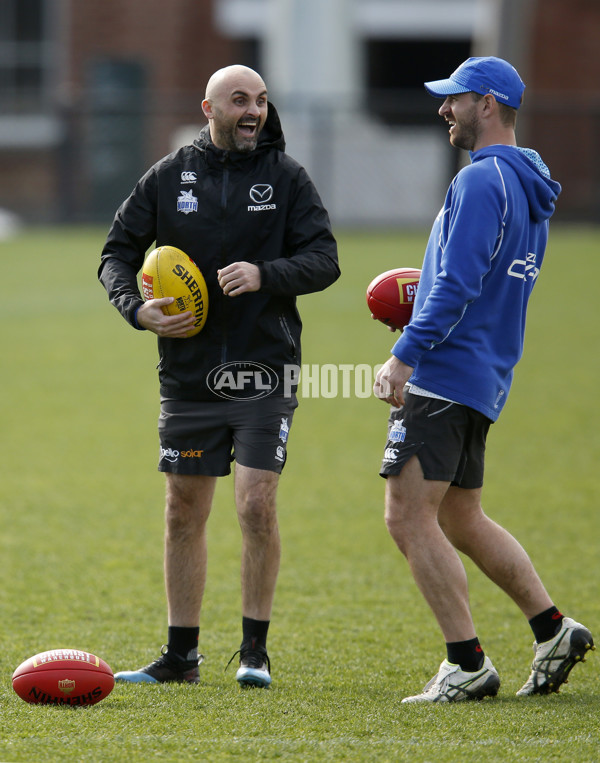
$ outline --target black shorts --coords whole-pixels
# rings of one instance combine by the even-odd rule
[[[234,459],[243,466],[281,473],[287,457],[287,442],[297,401],[296,397],[267,397],[250,401],[239,400],[212,402],[196,402],[162,399],[158,428],[160,440],[159,471],[187,475],[225,476],[231,472],[231,463]]]
[[[388,421],[388,436],[380,476],[398,475],[405,464],[414,454],[418,457],[425,479],[448,482],[455,486],[467,489],[481,488],[483,484],[485,445],[491,420],[472,408],[443,400],[405,393],[405,405],[399,409],[393,408]]]

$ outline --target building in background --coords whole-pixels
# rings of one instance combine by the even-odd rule
[[[600,220],[600,8],[598,0],[383,0],[101,0],[1,0],[0,11],[0,206],[31,222],[110,222],[114,211],[146,167],[195,135],[204,122],[200,107],[206,81],[215,69],[231,63],[244,63],[261,71],[282,117],[290,154],[301,160],[317,183],[336,225],[428,225],[456,168],[457,152],[450,147],[434,101],[425,93],[422,82],[448,75],[468,55],[501,55],[516,64],[528,86],[518,125],[518,142],[538,148],[565,189],[555,219],[594,221]]]

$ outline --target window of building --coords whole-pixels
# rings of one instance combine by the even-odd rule
[[[367,96],[371,111],[388,124],[437,124],[439,119],[435,105],[423,86],[423,82],[445,78],[461,63],[471,55],[471,40],[443,39],[439,40],[399,39],[373,39],[365,41]]]
[[[45,88],[51,64],[47,14],[51,0],[0,0],[0,108],[3,113],[24,114],[43,111]]]

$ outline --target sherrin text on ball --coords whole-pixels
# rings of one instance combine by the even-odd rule
[[[22,662],[15,670],[12,677],[13,688],[20,698],[31,704],[79,706],[93,705],[108,696],[114,687],[114,678],[112,670],[103,659],[86,651],[68,648],[69,649],[55,649],[39,653]]]
[[[205,324],[208,311],[208,292],[204,276],[194,261],[180,249],[170,246],[162,246],[153,250],[147,255],[142,272],[142,293],[146,300],[173,296],[173,302],[161,308],[166,315],[175,315],[190,311],[195,317],[194,328],[187,333],[187,337],[193,336],[201,331]]]

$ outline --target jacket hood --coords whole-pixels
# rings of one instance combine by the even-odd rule
[[[268,109],[266,121],[260,134],[256,150],[275,149],[281,151],[285,151],[285,139],[283,133],[279,116],[273,103],[268,102]],[[194,140],[194,145],[201,150],[205,151],[209,150],[222,155],[227,154],[235,156],[246,156],[236,152],[225,151],[214,146],[211,139],[210,134],[209,125],[205,125],[200,132],[198,139]]]
[[[510,165],[516,173],[527,196],[531,217],[537,222],[549,219],[555,210],[555,203],[561,191],[561,185],[550,177],[550,172],[538,153],[533,149],[502,145],[492,145],[470,154],[472,163],[488,157],[498,157]]]

